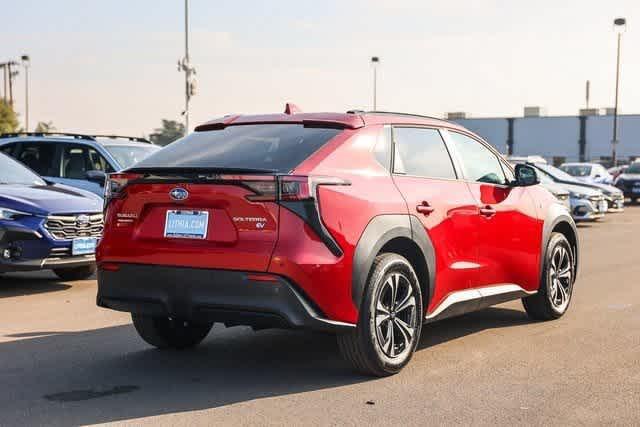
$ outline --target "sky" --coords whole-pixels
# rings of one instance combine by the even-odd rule
[[[538,0],[534,1],[468,0],[446,1],[416,0],[235,0],[190,0],[191,24],[191,60],[197,71],[198,92],[191,102],[191,124],[198,124],[223,114],[282,112],[286,102],[294,102],[304,111],[341,111],[372,108],[372,79],[371,56],[379,56],[378,83],[378,109],[442,116],[449,111],[465,111],[472,117],[521,116],[525,105],[542,106],[548,115],[572,115],[585,105],[585,81],[591,80],[591,107],[605,107],[613,105],[615,76],[616,38],[612,22],[617,16],[627,17],[628,27],[622,37],[620,112],[640,114],[640,0]],[[177,62],[184,54],[184,2],[180,0],[120,0],[98,1],[76,0],[0,0],[3,20],[0,29],[0,62],[30,54],[30,122],[51,121],[58,130],[92,133],[114,133],[138,136],[147,135],[165,119],[180,120],[184,105],[184,75],[177,70]],[[24,120],[24,74],[21,69],[14,88],[15,108]]]

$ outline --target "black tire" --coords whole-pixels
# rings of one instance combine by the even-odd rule
[[[410,360],[419,342],[423,318],[422,297],[418,279],[410,263],[402,256],[390,253],[378,255],[373,263],[362,301],[358,324],[354,332],[338,335],[338,344],[343,357],[353,365],[355,369],[365,374],[383,377],[398,373]],[[376,325],[376,316],[380,311],[375,308],[379,302],[384,304],[384,309],[390,308],[387,312],[387,320],[382,320],[380,325]],[[389,293],[393,288],[395,282],[395,298],[389,300]],[[390,338],[390,345],[383,346],[384,338]],[[400,321],[412,328],[401,327]],[[398,349],[394,338],[398,337]],[[400,354],[394,355],[395,350]]]
[[[81,280],[87,279],[94,275],[96,271],[96,265],[86,265],[88,266],[69,268],[63,268],[53,269],[53,272],[61,279],[66,281],[70,281]]]
[[[523,305],[529,317],[535,320],[550,320],[557,319],[563,316],[569,308],[572,296],[576,273],[575,258],[572,247],[564,235],[560,233],[552,233],[545,255],[542,278],[538,292],[534,295],[522,299]],[[557,302],[562,293],[557,287],[554,292],[554,278],[560,280],[554,271],[552,257],[557,256],[558,252],[564,250],[569,258],[570,268],[570,276],[566,282],[559,283],[566,291],[566,300],[561,306],[553,302]],[[566,287],[561,283],[566,283]],[[558,294],[558,298],[554,297]]]
[[[134,326],[141,338],[149,344],[161,349],[169,348],[178,349],[184,349],[194,347],[204,340],[213,326],[213,323],[192,323],[180,320],[163,317],[154,317],[135,314],[131,313]]]

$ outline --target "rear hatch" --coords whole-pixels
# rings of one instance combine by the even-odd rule
[[[340,129],[313,127],[306,127],[300,124],[260,124],[254,125],[231,126],[221,129],[193,133],[154,154],[123,173],[111,175],[107,187],[106,201],[107,207],[105,234],[100,250],[101,260],[152,264],[250,271],[266,271],[278,238],[279,200],[283,178],[298,165],[339,133]]]

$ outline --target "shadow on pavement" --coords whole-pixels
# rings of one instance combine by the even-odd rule
[[[218,407],[263,398],[320,390],[374,380],[354,373],[339,354],[335,336],[292,331],[273,330],[254,332],[247,328],[226,329],[217,325],[204,343],[192,351],[161,351],[150,348],[140,341],[131,324],[75,333],[35,332],[15,335],[29,338],[0,344],[0,424],[93,424]],[[425,351],[442,343],[486,329],[509,327],[529,322],[524,312],[502,308],[492,308],[477,313],[428,325],[424,328],[420,346]]]
[[[62,291],[69,289],[72,285],[64,284],[52,274],[48,275],[41,272],[27,274],[23,273],[17,274],[11,273],[7,273],[0,275],[0,298],[32,295],[42,293]]]

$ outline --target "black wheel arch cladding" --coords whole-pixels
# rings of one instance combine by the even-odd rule
[[[362,303],[364,292],[374,260],[384,246],[395,240],[401,240],[413,243],[425,262],[416,264],[410,260],[420,281],[425,283],[420,284],[425,294],[423,295],[425,307],[433,294],[433,289],[435,281],[435,252],[431,241],[419,219],[414,216],[405,214],[380,215],[373,218],[366,227],[358,242],[354,253],[352,273],[352,299],[355,306],[359,309]]]

